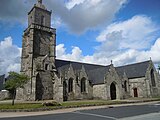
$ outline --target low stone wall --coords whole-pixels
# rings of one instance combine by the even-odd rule
[[[0,91],[0,100],[5,100],[3,99],[9,98],[9,92],[7,91]]]

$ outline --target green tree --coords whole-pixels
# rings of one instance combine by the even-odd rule
[[[14,104],[16,93],[17,88],[24,88],[24,85],[29,81],[29,77],[23,74],[15,73],[17,72],[9,72],[9,77],[5,84],[5,89],[10,91],[12,94],[12,105],[14,105]]]
[[[158,72],[160,72],[160,63],[158,66]]]

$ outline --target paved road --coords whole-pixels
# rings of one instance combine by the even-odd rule
[[[0,120],[160,120],[160,103],[157,103],[155,104],[142,105],[128,106],[120,107],[106,108],[91,110],[74,111],[74,112],[65,113],[50,115],[46,115],[27,117],[7,118],[0,118]]]

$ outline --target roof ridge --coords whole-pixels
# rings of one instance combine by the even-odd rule
[[[89,63],[81,62],[74,61],[68,60],[56,59],[56,60],[68,62],[73,63],[77,63],[81,64],[85,65],[83,64],[87,65],[91,65],[95,66],[106,67],[105,65],[101,65]],[[107,66],[109,66],[108,64]]]
[[[121,66],[115,67],[116,68],[124,67],[129,66],[140,64],[148,62],[150,62],[150,60],[146,61],[134,63]]]
[[[104,68],[108,68],[112,65],[107,65],[109,66],[102,66],[88,71],[90,71],[90,72],[95,70]]]

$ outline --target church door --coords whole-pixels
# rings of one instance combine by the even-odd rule
[[[133,89],[134,93],[134,97],[138,97],[138,93],[137,88],[135,88]]]
[[[67,101],[68,99],[67,86],[67,85],[66,81],[63,81],[63,101]]]
[[[116,87],[114,83],[112,83],[110,87],[110,92],[111,100],[115,100],[116,98]]]

